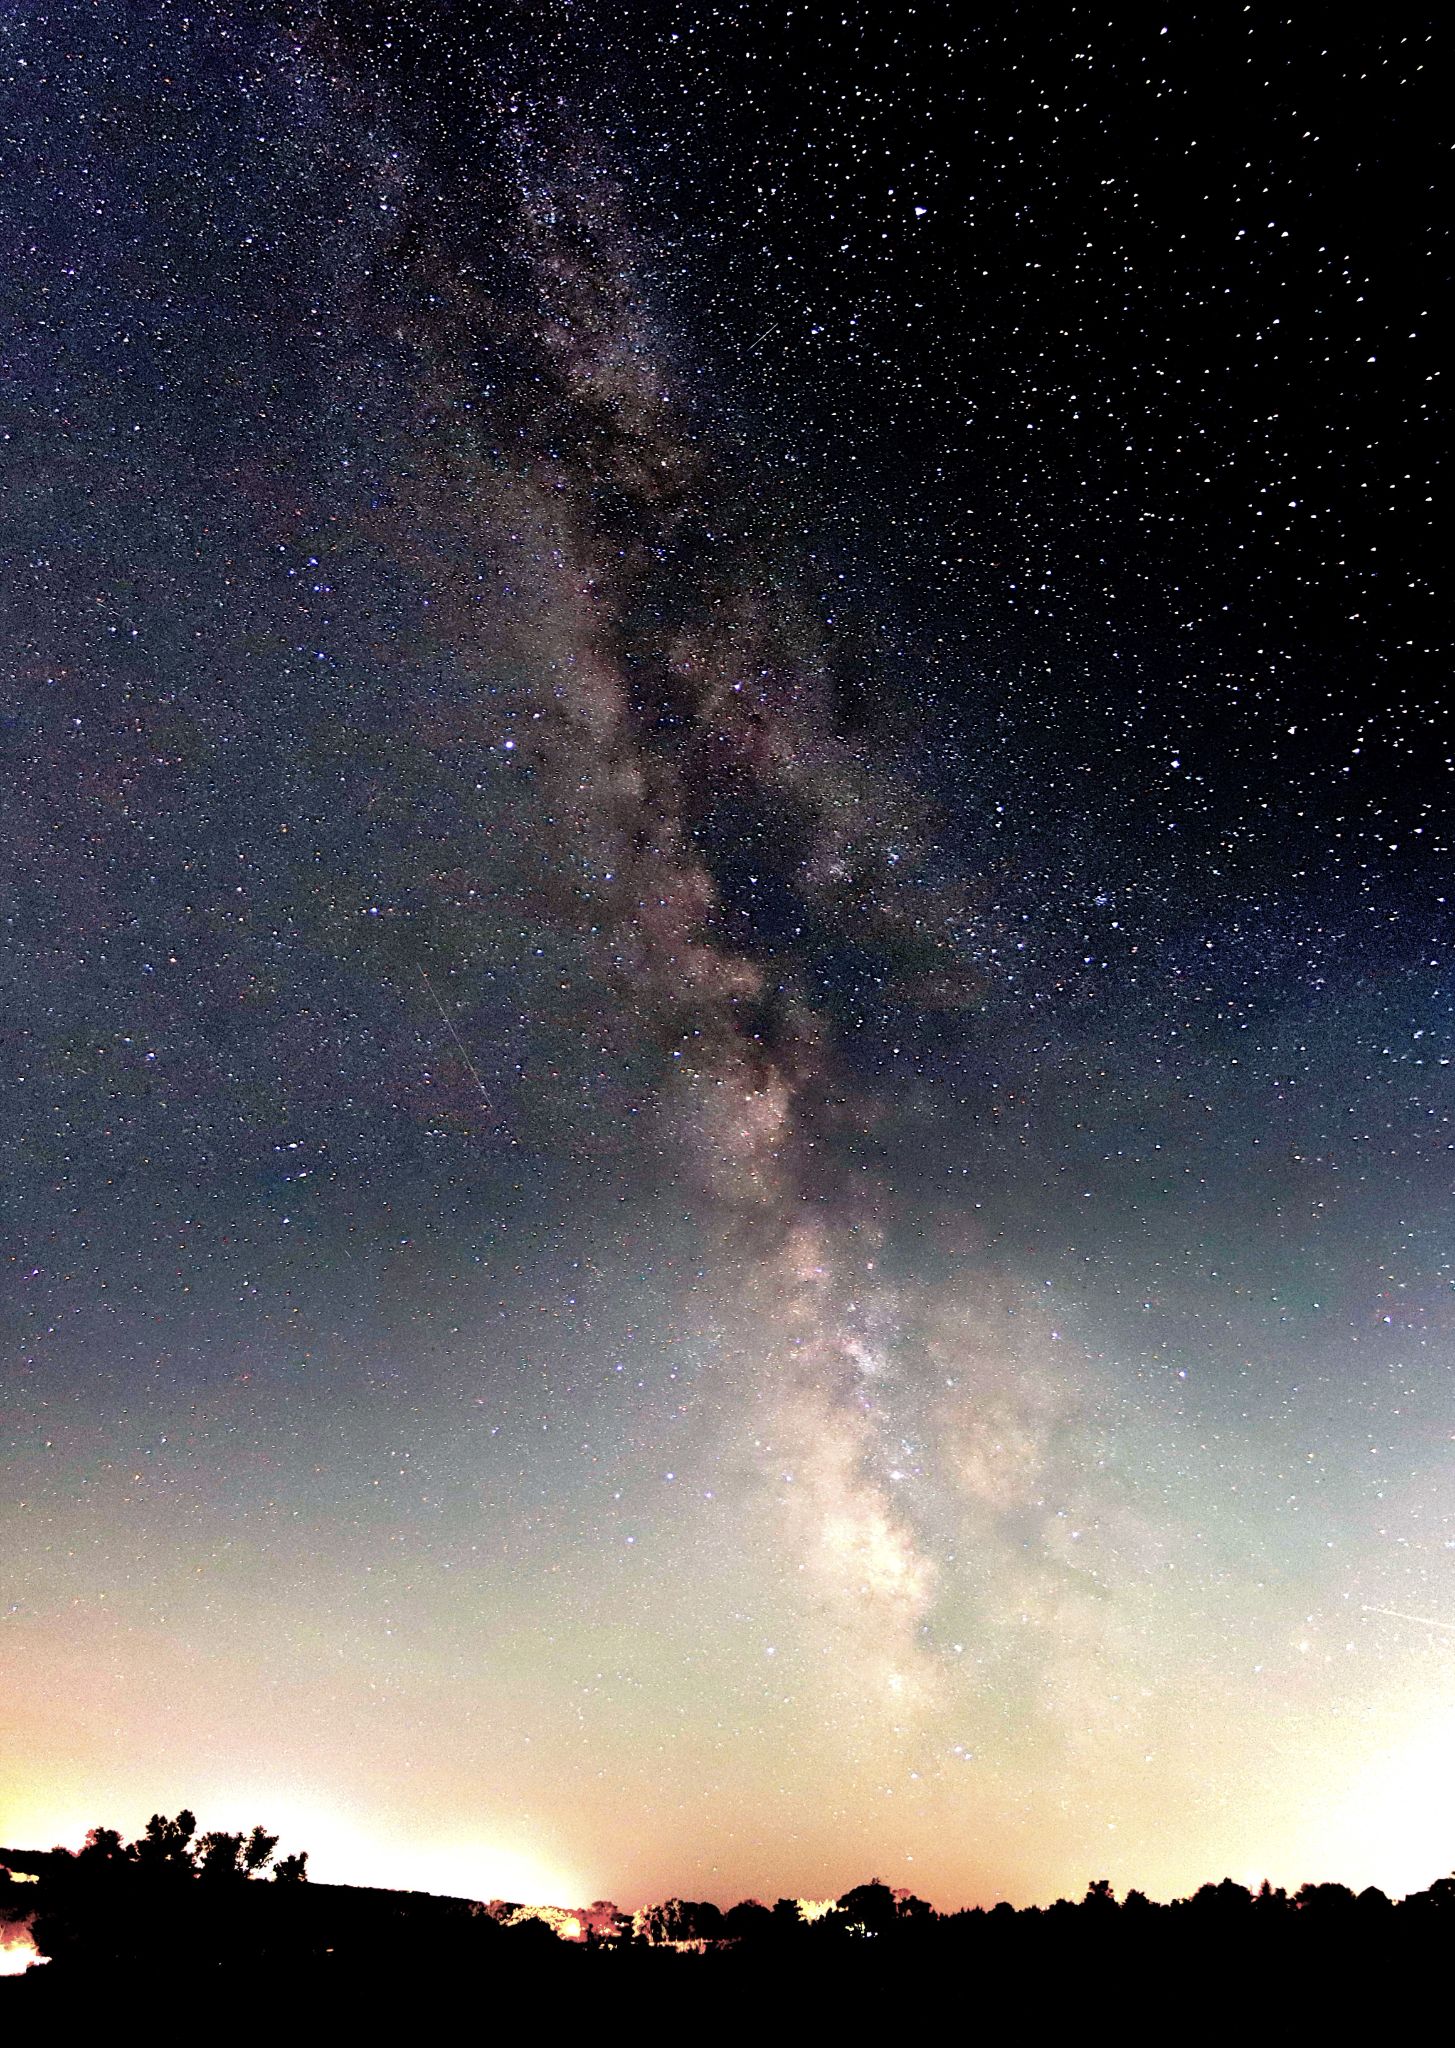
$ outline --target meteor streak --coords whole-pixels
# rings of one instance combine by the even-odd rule
[[[1455,1622],[1428,1617],[1417,1616],[1403,1611],[1380,1606],[1370,1605],[1366,1603],[1361,1610],[1367,1613],[1377,1614],[1406,1621],[1415,1625],[1433,1628],[1455,1633]]]
[[[451,1017],[434,987],[426,970],[421,967],[421,977],[479,1092],[488,1111],[492,1106],[480,1075]]]

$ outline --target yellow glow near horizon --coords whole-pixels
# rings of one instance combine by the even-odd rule
[[[1307,1858],[1319,1874],[1361,1886],[1372,1883],[1396,1897],[1424,1888],[1455,1866],[1455,1707],[1451,1705],[1392,1732],[1387,1742],[1355,1764],[1344,1795],[1333,1800],[1307,1838]]]
[[[209,1798],[203,1787],[192,1801],[200,1829],[248,1829],[257,1822],[279,1836],[278,1855],[307,1850],[309,1878],[319,1882],[419,1891],[479,1900],[506,1899],[525,1905],[578,1906],[595,1895],[578,1874],[549,1860],[520,1841],[435,1836],[403,1826],[367,1827],[311,1798],[231,1791]],[[116,1825],[126,1837],[140,1833],[152,1808],[118,1802],[102,1792],[89,1809],[49,1804],[41,1795],[12,1794],[0,1802],[0,1842],[17,1847],[79,1849],[93,1825]]]
[[[80,1847],[90,1826],[107,1825],[135,1837],[152,1811],[190,1804],[202,1829],[264,1826],[279,1835],[279,1855],[306,1849],[314,1880],[560,1908],[578,1917],[587,1901],[611,1895],[627,1912],[672,1895],[734,1900],[798,1895],[817,1902],[877,1873],[919,1892],[944,1911],[1006,1897],[1018,1905],[1077,1895],[1094,1875],[1168,1899],[1230,1874],[1254,1886],[1263,1875],[1292,1890],[1305,1880],[1379,1886],[1395,1898],[1424,1888],[1455,1865],[1455,1715],[1444,1648],[1437,1642],[1330,1668],[1343,1684],[1336,1711],[1326,1711],[1318,1677],[1302,1659],[1284,1672],[1278,1698],[1266,1701],[1243,1686],[1210,1691],[1197,1708],[1148,1701],[1140,1731],[1097,1726],[1084,1748],[1035,1746],[1016,1777],[925,1775],[893,1815],[895,1858],[885,1853],[886,1827],[845,1848],[817,1797],[801,1811],[792,1863],[765,1850],[752,1798],[771,1799],[771,1788],[738,1784],[699,1808],[691,1831],[662,1853],[643,1856],[625,1804],[582,1797],[564,1815],[541,1784],[522,1784],[511,1807],[454,1784],[439,1765],[343,1778],[272,1772],[265,1763],[229,1769],[220,1748],[211,1757],[154,1754],[140,1767],[108,1759],[87,1770],[74,1758],[47,1780],[17,1773],[0,1790],[0,1844]]]
[[[32,1964],[41,1960],[27,1929],[0,1928],[0,1977],[23,1975]]]

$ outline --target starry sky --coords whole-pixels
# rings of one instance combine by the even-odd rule
[[[1441,432],[1437,52],[1418,13],[1089,10],[1069,5],[321,4],[61,0],[0,18],[3,290],[3,1158],[6,1312],[0,1423],[0,1841],[53,1842],[190,1803],[209,1827],[267,1821],[325,1877],[535,1899],[823,1896],[876,1873],[942,1905],[1048,1899],[1102,1874],[1165,1898],[1212,1876],[1423,1887],[1455,1856],[1455,1493],[1449,727],[1432,509]]]

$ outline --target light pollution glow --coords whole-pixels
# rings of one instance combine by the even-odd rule
[[[1211,1871],[1292,1886],[1311,1878],[1377,1885],[1397,1897],[1441,1875],[1455,1823],[1454,1716],[1449,1706],[1410,1712],[1411,1667],[1366,1660],[1367,1680],[1356,1707],[1328,1722],[1317,1699],[1335,1664],[1349,1700],[1344,1646],[1312,1652],[1293,1645],[1288,1667],[1306,1680],[1235,1743],[1228,1732],[1257,1703],[1255,1691],[1206,1699],[1165,1733],[1171,1754],[1110,1755],[1104,1732],[1069,1759],[1063,1754],[1040,1792],[1028,1781],[1013,1802],[982,1803],[985,1848],[953,1839],[957,1786],[926,1773],[897,1810],[893,1829],[902,1848],[891,1875],[943,1907],[1008,1897],[1017,1905],[1076,1889],[1093,1872],[1168,1898],[1189,1890]],[[721,1903],[783,1890],[762,1882],[762,1852],[751,1812],[751,1789],[696,1809],[715,1852],[712,1865],[672,1853],[634,1857],[615,1810],[585,1804],[570,1863],[533,1849],[530,1827],[421,1826],[419,1811],[440,1811],[457,1782],[448,1763],[438,1774],[410,1773],[420,1807],[397,1806],[391,1827],[332,1811],[323,1798],[280,1798],[263,1784],[241,1794],[183,1749],[174,1766],[206,1825],[239,1827],[262,1817],[282,1834],[284,1848],[306,1847],[317,1879],[576,1908],[589,1899],[612,1895],[630,1909],[670,1895],[713,1896]],[[54,1785],[11,1780],[0,1800],[0,1840],[77,1847],[98,1820],[138,1833],[148,1812],[175,1804],[170,1777],[153,1768],[142,1778],[109,1762],[81,1772],[72,1800],[56,1802]],[[779,1867],[829,1873],[837,1894],[887,1862],[877,1827],[862,1826],[858,1849],[841,1846],[842,1818],[833,1815],[815,1839],[807,1826]],[[1431,1642],[1417,1677],[1427,1683],[1449,1678],[1449,1651]]]

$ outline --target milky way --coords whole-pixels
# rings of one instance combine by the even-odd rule
[[[1423,78],[1414,44],[1313,46],[1255,23],[1116,30],[895,10],[817,27],[765,11],[201,8],[137,7],[110,28],[79,6],[4,27],[8,145],[31,170],[8,193],[6,978],[9,1228],[4,1709],[24,1778],[0,1805],[0,1840],[51,1839],[188,1803],[212,1826],[268,1821],[329,1875],[510,1896],[823,1895],[876,1872],[945,1903],[1048,1896],[1102,1873],[1162,1894],[1213,1875],[1422,1885],[1447,1864],[1451,1558],[1448,751],[1430,568],[1426,174],[1404,98]]]
[[[662,1075],[642,1142],[664,1146],[717,1255],[737,1256],[758,1296],[750,1351],[768,1439],[761,1447],[810,1504],[806,1548],[837,1599],[853,1604],[853,1635],[909,1657],[933,1576],[878,1469],[888,1462],[874,1389],[874,1254],[884,1235],[874,1191],[855,1187],[850,1153],[854,1113],[835,1097],[834,1051],[792,951],[766,965],[754,957],[755,931],[731,926],[697,826],[722,795],[762,814],[799,858],[765,855],[805,906],[848,894],[881,929],[912,923],[934,948],[954,950],[932,897],[913,915],[918,860],[899,883],[884,867],[896,793],[835,737],[827,678],[801,601],[783,576],[774,605],[772,572],[731,533],[712,532],[711,477],[673,412],[665,370],[652,356],[626,238],[615,228],[609,180],[590,160],[570,162],[565,189],[532,161],[572,154],[525,136],[519,143],[529,275],[539,293],[546,402],[520,425],[524,480],[506,501],[534,537],[530,611],[520,630],[523,667],[551,650],[516,750],[523,772],[536,772],[580,862],[595,983],[622,1001],[633,1037],[665,1057]],[[473,473],[456,479],[473,512]]]

